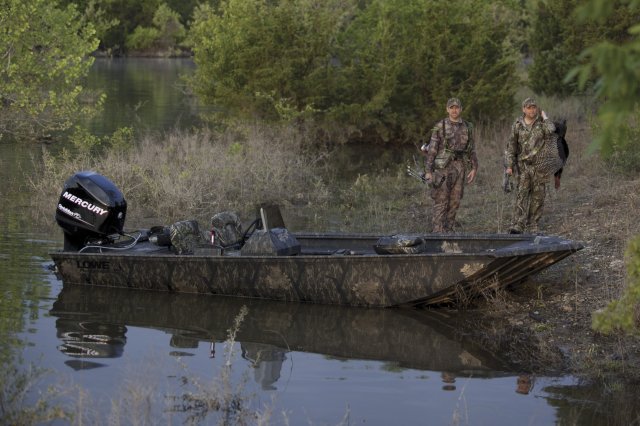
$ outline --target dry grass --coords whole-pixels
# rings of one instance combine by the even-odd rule
[[[240,131],[230,131],[220,134],[205,130],[193,132],[174,132],[160,136],[148,135],[128,149],[111,149],[99,156],[92,152],[68,153],[58,156],[45,155],[43,167],[35,167],[40,171],[31,180],[41,212],[48,212],[60,193],[62,184],[68,177],[81,170],[93,170],[109,178],[120,188],[128,202],[128,222],[141,226],[149,224],[165,224],[188,218],[206,222],[217,212],[234,210],[250,221],[254,218],[254,206],[261,202],[274,201],[288,206],[321,203],[326,199],[327,190],[317,177],[320,155],[311,151],[305,135],[295,132],[290,128],[278,128],[255,125],[248,125]]]

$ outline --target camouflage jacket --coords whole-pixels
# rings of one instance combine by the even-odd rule
[[[555,130],[555,124],[549,119],[543,120],[539,116],[529,127],[524,123],[524,115],[516,120],[512,127],[505,153],[505,166],[514,168],[518,162],[533,162],[536,156],[544,144],[545,139],[548,139]]]
[[[450,155],[454,158],[460,159],[471,164],[472,169],[477,170],[478,163],[473,135],[473,128],[472,124],[463,120],[456,122],[452,122],[448,117],[436,123],[432,130],[430,140],[426,154],[425,166],[427,171],[433,172],[436,167],[436,158],[442,158],[443,156]]]

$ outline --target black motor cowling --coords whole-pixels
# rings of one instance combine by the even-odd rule
[[[64,250],[79,250],[86,245],[90,239],[103,239],[112,234],[122,234],[125,220],[127,204],[121,191],[106,177],[91,171],[83,171],[75,174],[66,181],[56,209],[56,220],[64,232]]]

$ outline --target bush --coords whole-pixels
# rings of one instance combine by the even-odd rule
[[[2,36],[0,40],[0,55],[3,59],[0,69],[0,137],[5,132],[23,137],[36,136],[48,136],[53,132],[70,128],[76,122],[95,112],[95,105],[82,105],[80,100],[84,90],[81,84],[94,61],[90,55],[98,45],[93,26],[82,20],[73,4],[63,9],[57,8],[56,3],[43,0],[6,0],[0,4],[0,20],[2,27]]]
[[[200,6],[194,15],[189,41],[194,51],[197,68],[191,82],[195,93],[206,103],[216,105],[216,119],[241,116],[277,120],[284,118],[311,119],[327,133],[330,126],[340,126],[351,140],[406,142],[421,137],[444,112],[446,99],[454,95],[463,98],[466,116],[481,119],[495,118],[511,106],[516,83],[515,70],[515,54],[505,40],[509,32],[507,1],[489,3],[479,0],[464,0],[451,7],[450,2],[425,0],[374,0],[369,2],[333,0],[323,2],[291,0],[268,2],[256,0],[229,0],[221,3],[219,11],[209,6]]]
[[[597,79],[597,75],[590,76],[580,85],[573,79],[566,80],[565,77],[575,66],[586,62],[583,52],[589,47],[599,42],[625,43],[634,37],[627,31],[640,20],[640,8],[635,7],[630,2],[610,0],[557,0],[552,2],[542,1],[536,2],[533,19],[533,28],[529,40],[529,44],[534,61],[529,71],[530,86],[535,92],[552,96],[565,97],[591,89]],[[608,13],[594,12],[592,20],[577,20],[577,16],[584,13],[584,9],[600,2],[605,8],[609,9]],[[609,68],[609,61],[602,64],[605,68]]]
[[[640,141],[640,127],[636,124],[624,123],[616,134],[612,134],[610,138],[602,140],[600,148],[603,159],[610,164],[613,169],[626,174],[635,174],[640,172],[640,151],[638,148],[638,141]],[[636,114],[635,123],[640,119],[640,109]]]
[[[620,329],[627,332],[637,332],[638,328],[638,306],[640,306],[640,237],[637,237],[630,242],[626,252],[627,270],[627,287],[620,299],[612,301],[605,309],[594,314],[593,319],[593,328],[604,333],[609,333],[616,329]]]
[[[182,41],[185,36],[185,30],[183,25],[181,24],[179,15],[171,9],[165,4],[161,4],[155,12],[153,18],[153,27],[137,26],[133,33],[127,36],[126,46],[129,50],[142,51],[152,49],[170,50],[178,46]]]
[[[132,34],[127,37],[126,47],[131,50],[145,50],[153,48],[160,35],[160,31],[156,28],[142,27],[137,27]]]

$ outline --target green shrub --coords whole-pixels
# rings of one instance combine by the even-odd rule
[[[3,60],[0,66],[0,135],[6,132],[20,136],[47,136],[52,132],[69,129],[77,122],[95,110],[94,106],[82,105],[80,101],[84,91],[82,84],[93,62],[91,54],[98,46],[94,28],[80,17],[74,4],[59,9],[57,3],[44,0],[5,0],[0,5],[0,25],[2,32],[0,39],[0,56]]]
[[[536,1],[533,6],[532,27],[528,44],[534,61],[529,70],[529,80],[531,88],[537,93],[564,98],[591,89],[597,80],[597,76],[591,76],[583,82],[582,87],[573,79],[566,80],[565,77],[576,65],[585,63],[584,50],[599,42],[622,43],[632,39],[628,29],[640,20],[640,9],[636,8],[624,1],[610,0],[558,0],[554,1]],[[608,13],[593,14],[595,19],[577,22],[576,18],[584,8],[597,3],[607,3]]]
[[[509,33],[510,1],[488,2],[477,0],[464,0],[451,7],[450,2],[426,0],[375,0],[368,2],[353,0],[285,0],[274,2],[255,0],[228,0],[221,3],[219,10],[205,4],[196,9],[189,37],[197,67],[191,83],[194,91],[203,102],[217,106],[215,119],[243,116],[258,117],[272,120],[305,118],[319,124],[327,134],[327,127],[338,126],[353,140],[405,142],[421,137],[444,112],[447,98],[458,95],[465,104],[465,116],[480,119],[496,118],[511,106],[517,80],[515,74],[515,52],[505,40]]]
[[[624,124],[616,135],[615,133],[611,138],[602,140],[600,148],[603,159],[612,166],[614,170],[627,174],[634,174],[640,172],[640,149],[638,149],[638,142],[640,139],[640,126],[629,124]]]
[[[132,34],[127,37],[126,46],[129,50],[144,50],[151,49],[159,38],[160,34],[159,30],[155,28],[145,27],[137,27]]]
[[[638,331],[638,306],[640,306],[640,237],[637,237],[630,242],[626,252],[627,272],[627,286],[622,296],[617,300],[610,302],[608,306],[603,310],[594,314],[592,325],[595,330],[605,333],[609,333],[618,329],[631,333]]]
[[[158,29],[159,33],[158,45],[162,48],[170,48],[175,47],[180,44],[186,35],[186,32],[184,27],[180,21],[180,16],[164,3],[154,12],[153,21],[154,27]]]
[[[165,50],[175,48],[181,43],[185,36],[186,31],[180,20],[180,16],[164,3],[158,7],[153,16],[153,27],[137,26],[133,32],[127,36],[126,43],[126,47],[130,50],[142,51],[152,49],[160,49]]]

